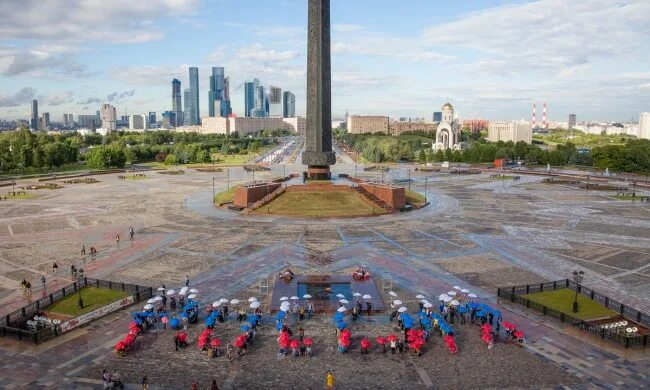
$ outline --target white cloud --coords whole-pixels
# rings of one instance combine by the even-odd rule
[[[265,49],[265,46],[258,44],[254,44],[254,45],[243,47],[237,50],[236,54],[239,59],[259,61],[266,63],[273,63],[290,61],[299,57],[300,53],[297,51],[285,50],[287,51],[278,51],[271,49]]]
[[[25,87],[20,90],[12,95],[0,95],[0,107],[10,107],[19,106],[28,103],[35,98],[36,94],[36,89],[29,87]]]

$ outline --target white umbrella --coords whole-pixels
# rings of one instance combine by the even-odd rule
[[[212,307],[216,308],[220,306],[220,302],[218,301],[216,301],[212,303]]]
[[[156,290],[159,291],[165,291],[165,288],[161,287],[160,287]]]
[[[309,294],[305,294],[304,296],[303,294],[303,298],[308,299],[312,298],[313,297]]]
[[[229,302],[233,305],[237,305],[241,302],[237,299],[233,299]]]
[[[196,293],[200,292],[195,288],[193,288],[188,290],[190,291],[188,292],[192,293]]]
[[[289,311],[289,307],[281,307],[280,310],[284,312],[285,312]]]
[[[337,310],[337,311],[342,313],[348,310],[345,306],[341,306],[343,307],[339,307]]]
[[[197,298],[197,295],[195,294],[190,294],[188,297],[188,299],[193,299]]]
[[[363,294],[363,299],[372,299],[371,295],[367,294],[365,294],[364,296]]]
[[[424,303],[424,307],[426,308],[430,308],[433,307],[433,304],[432,304],[428,302],[426,303]]]
[[[393,303],[394,305],[398,306],[402,304],[403,302],[400,300],[394,300]]]
[[[451,300],[450,303],[452,305],[456,306],[460,305],[460,302],[459,301],[454,299],[455,300]]]
[[[159,301],[161,301],[164,299],[160,296],[157,296],[152,299],[157,302]]]
[[[253,297],[251,297],[247,300],[252,303],[253,302],[257,301],[257,298]]]
[[[253,301],[249,306],[254,309],[255,309],[259,308],[261,304],[257,301]]]
[[[172,289],[166,291],[166,295],[172,295],[176,293],[176,291]]]
[[[336,298],[337,297],[342,299],[346,297],[342,294],[336,294]]]
[[[463,293],[469,293],[469,290],[465,288],[460,290],[462,294]]]
[[[426,297],[420,294],[418,296],[417,294],[415,298],[418,299],[423,299]]]
[[[461,287],[459,286],[453,286],[453,289],[457,290],[461,290]]]
[[[453,298],[449,296],[445,296],[447,297],[444,297],[444,299],[441,299],[445,302],[448,302],[452,300],[453,300]]]
[[[391,291],[389,291],[388,294],[393,297],[397,297],[397,294],[395,292]]]
[[[443,301],[448,297],[450,297],[446,294],[442,294],[439,296],[439,300]]]
[[[346,299],[340,299],[339,302],[345,304],[349,304],[349,301]]]
[[[150,298],[147,302],[148,304],[152,304],[156,303],[156,300],[152,298],[151,300]]]
[[[477,295],[473,293],[471,293],[467,295],[469,296],[467,297],[472,298],[477,298]]]
[[[224,298],[222,298],[218,301],[223,304],[225,303],[226,304],[229,302],[228,299]]]
[[[183,296],[187,294],[187,291],[186,290],[183,290],[179,291],[178,295],[183,295]]]
[[[456,295],[457,293],[454,291],[450,291],[446,294],[449,296],[453,296],[452,297]]]
[[[186,286],[185,286],[181,288],[180,291],[187,291],[189,288]]]
[[[144,309],[147,310],[153,309],[153,305],[152,304],[148,304],[144,306]]]
[[[294,300],[299,300],[299,297],[297,296],[293,296],[289,299]]]
[[[407,311],[409,310],[405,307],[403,306],[399,308],[398,311],[400,313],[402,313]]]
[[[360,293],[356,292],[352,294],[354,297],[360,297],[363,295]]]
[[[280,301],[287,301],[289,298],[285,296],[284,296],[280,298]]]

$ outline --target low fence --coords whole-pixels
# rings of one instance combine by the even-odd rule
[[[151,298],[154,293],[153,288],[149,287],[103,280],[85,277],[84,278],[47,295],[19,309],[0,318],[0,335],[25,340],[31,341],[38,344],[56,337],[61,333],[59,327],[41,329],[34,331],[22,328],[26,322],[45,309],[49,306],[71,295],[74,295],[80,289],[84,287],[95,287],[127,292],[131,294],[134,298],[134,303]]]
[[[602,328],[600,325],[592,324],[568,314],[556,310],[521,296],[522,295],[567,288],[571,289],[588,298],[599,303],[629,320],[636,322],[650,328],[650,316],[581,285],[577,285],[570,279],[534,284],[497,288],[498,297],[536,311],[545,316],[554,318],[562,322],[627,348],[646,348],[650,341],[647,334],[629,336],[624,333]]]

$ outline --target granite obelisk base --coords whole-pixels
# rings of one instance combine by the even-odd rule
[[[308,7],[308,47],[307,70],[307,103],[306,136],[305,150],[302,155],[302,163],[308,166],[307,174],[310,179],[330,179],[330,166],[336,163],[335,154],[332,150],[331,109],[331,76],[330,53],[330,0],[309,0]]]

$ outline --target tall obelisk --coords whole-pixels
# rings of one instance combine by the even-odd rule
[[[312,179],[330,179],[330,166],[336,163],[335,154],[332,149],[331,108],[331,77],[330,54],[330,0],[308,0],[308,47],[307,70],[307,107],[306,130],[306,146],[302,156],[302,163],[308,166],[308,176]]]

